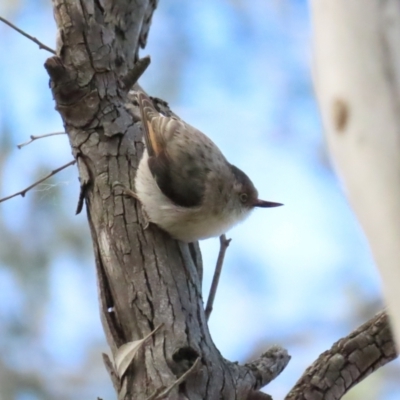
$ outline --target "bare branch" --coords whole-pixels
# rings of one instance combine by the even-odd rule
[[[364,379],[377,369],[396,358],[397,354],[387,314],[382,311],[348,335],[334,344],[331,349],[321,354],[315,362],[310,366],[285,398],[285,400],[301,400],[324,399],[339,400],[352,387]]]
[[[225,234],[220,236],[220,249],[214,274],[210,291],[205,311],[207,322],[213,309],[213,305],[218,286],[220,277],[222,270],[225,254],[228,247],[232,239],[227,239]]]
[[[18,149],[20,149],[25,146],[33,142],[34,141],[39,139],[48,137],[53,136],[66,134],[66,132],[54,132],[56,133],[52,133],[41,135],[34,136],[36,135],[30,135],[30,140],[28,141],[17,145]]]
[[[28,34],[24,31],[20,29],[11,23],[7,20],[0,16],[0,20],[18,32],[22,35],[26,37],[38,45],[40,49],[44,49],[53,54],[56,54],[55,50],[52,49],[47,46],[34,37]]]
[[[288,364],[291,358],[286,349],[285,349],[278,345],[273,345],[268,349],[258,358],[244,365],[256,375],[258,379],[257,384],[253,386],[253,390],[258,390],[269,383],[277,377],[284,369]]]
[[[137,61],[133,67],[124,78],[123,83],[126,89],[129,89],[133,87],[133,86],[138,80],[145,71],[150,64],[151,61],[150,56],[145,56]]]
[[[68,163],[54,170],[50,173],[47,175],[23,190],[6,197],[0,199],[0,203],[10,199],[19,195],[23,196],[24,197],[27,192],[38,185],[56,174],[66,168],[76,163],[76,160],[73,160]]]

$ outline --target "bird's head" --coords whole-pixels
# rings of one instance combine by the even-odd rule
[[[258,192],[254,185],[248,176],[242,171],[238,168],[233,165],[230,165],[232,172],[234,176],[234,182],[233,191],[236,198],[234,203],[238,204],[242,212],[250,211],[256,207],[260,207],[265,208],[282,206],[284,204],[268,201],[262,200],[258,198]]]

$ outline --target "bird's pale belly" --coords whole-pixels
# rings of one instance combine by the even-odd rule
[[[248,215],[242,215],[228,214],[223,211],[217,214],[206,211],[200,207],[184,208],[174,204],[162,193],[152,175],[147,162],[148,155],[145,153],[139,165],[135,182],[135,191],[150,221],[158,226],[167,232],[176,239],[186,242],[191,242],[221,235],[226,232],[234,225],[244,219]]]

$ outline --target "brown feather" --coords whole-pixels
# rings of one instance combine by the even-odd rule
[[[138,92],[138,99],[143,127],[143,132],[146,145],[149,156],[155,156],[159,154],[162,150],[162,141],[159,135],[152,122],[155,118],[160,117],[152,102],[150,98],[142,92]]]
[[[146,94],[139,92],[138,97],[143,127],[144,138],[148,154],[148,166],[161,191],[175,204],[184,207],[192,207],[197,206],[201,203],[204,192],[204,179],[208,171],[207,166],[203,164],[201,158],[193,153],[198,146],[193,146],[192,139],[196,139],[196,135],[192,136],[194,129],[183,122],[171,117],[165,117],[156,110],[151,100]]]

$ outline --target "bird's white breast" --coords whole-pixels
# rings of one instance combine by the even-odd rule
[[[228,231],[232,226],[246,218],[251,211],[236,213],[228,211],[229,207],[221,207],[221,212],[215,213],[204,202],[201,206],[187,208],[176,205],[163,194],[159,188],[148,166],[148,155],[146,149],[140,162],[135,180],[135,191],[145,211],[149,218],[150,222],[154,223],[167,232],[175,238],[185,242],[191,242],[212,237],[218,236]]]

